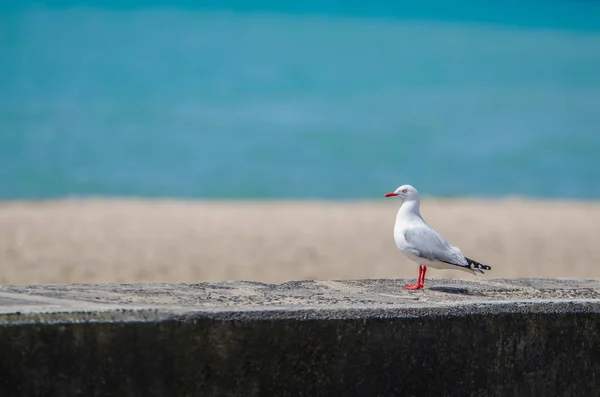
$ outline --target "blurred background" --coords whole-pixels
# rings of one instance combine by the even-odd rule
[[[600,2],[575,0],[517,1],[436,0],[402,1],[309,0],[302,2],[265,0],[151,1],[12,1],[0,3],[0,220],[0,283],[167,281],[189,282],[240,278],[274,282],[303,278],[416,277],[417,267],[404,259],[393,244],[392,231],[397,203],[382,200],[383,194],[406,182],[414,185],[428,198],[421,207],[426,220],[472,257],[493,266],[493,277],[599,277],[600,184]],[[430,276],[464,277],[441,271]]]

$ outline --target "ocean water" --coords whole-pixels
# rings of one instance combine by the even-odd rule
[[[250,199],[278,198],[377,199],[400,184],[411,183],[428,196],[522,196],[600,199],[600,3],[593,1],[481,1],[477,0],[398,2],[319,1],[299,2],[255,1],[153,2],[113,1],[10,2],[0,5],[0,199],[27,199],[75,196],[124,196]]]

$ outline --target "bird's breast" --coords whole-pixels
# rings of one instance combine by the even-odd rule
[[[394,239],[396,244],[398,248],[402,251],[406,250],[407,247],[408,249],[408,244],[405,237],[405,228],[399,227],[395,227],[394,230]]]

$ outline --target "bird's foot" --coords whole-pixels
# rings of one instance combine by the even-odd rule
[[[405,285],[404,288],[408,290],[415,290],[422,289],[424,286],[424,284],[416,283],[418,284],[410,285]]]

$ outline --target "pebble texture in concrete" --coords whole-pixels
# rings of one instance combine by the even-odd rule
[[[491,396],[514,395],[596,395],[600,389],[600,280],[531,279],[468,281],[431,279],[423,291],[404,291],[403,280],[301,281],[275,285],[244,281],[195,284],[135,284],[0,286],[0,395],[36,396],[41,395],[123,395],[127,396],[224,395],[260,396],[265,395],[430,395]]]

